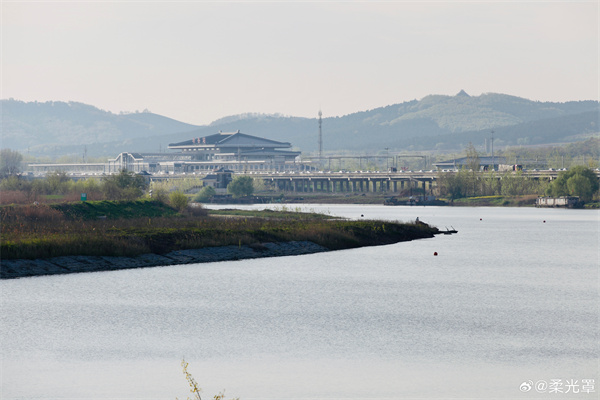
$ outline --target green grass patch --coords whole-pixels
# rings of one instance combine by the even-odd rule
[[[102,218],[112,219],[133,218],[138,218],[147,217],[151,218],[173,216],[178,215],[177,211],[171,207],[159,201],[142,200],[136,201],[95,201],[72,203],[53,204],[50,207],[62,213],[69,219],[77,219],[86,220]]]

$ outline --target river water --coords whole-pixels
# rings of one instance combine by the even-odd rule
[[[552,398],[596,398],[600,391],[598,359],[599,249],[599,211],[517,208],[388,207],[380,206],[302,205],[302,209],[320,211],[350,218],[373,218],[407,221],[419,218],[440,228],[453,227],[460,233],[398,244],[301,256],[18,279],[0,282],[2,306],[0,333],[2,356],[1,399],[173,399],[190,395],[179,364],[184,356],[206,399],[226,388],[227,397],[265,399]]]

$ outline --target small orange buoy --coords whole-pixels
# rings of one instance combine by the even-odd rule
[[[436,252],[435,251],[433,255],[436,256],[439,254]]]

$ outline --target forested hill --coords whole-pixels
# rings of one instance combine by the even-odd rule
[[[599,105],[597,101],[558,102],[539,102],[508,95],[491,93],[473,97],[462,91],[455,96],[431,95],[424,98],[342,116],[323,118],[322,128],[324,151],[378,151],[387,147],[391,150],[446,150],[461,149],[470,142],[480,146],[495,130],[495,138],[501,145],[544,144],[582,140],[597,133],[599,124]],[[23,151],[29,147],[33,154],[80,154],[84,145],[96,144],[88,147],[88,155],[115,155],[121,151],[155,152],[171,143],[216,133],[240,130],[245,133],[275,140],[288,142],[305,153],[315,151],[318,145],[318,126],[316,118],[304,118],[275,115],[247,114],[225,117],[206,126],[194,126],[146,112],[121,115],[112,114],[80,103],[27,103],[3,100],[3,146]]]
[[[124,142],[136,138],[153,137],[166,134],[193,130],[198,127],[145,111],[132,113],[114,114],[83,103],[71,102],[25,102],[12,100],[1,100],[2,114],[2,147],[23,150],[28,150],[35,154],[51,152],[55,146],[58,151],[65,146],[77,146],[81,148],[85,145],[108,142]]]
[[[455,96],[430,95],[425,98],[337,117],[324,118],[322,125],[324,150],[328,151],[351,150],[357,151],[372,150],[381,150],[386,147],[396,150],[443,150],[462,149],[470,142],[481,144],[490,137],[491,129],[496,132],[495,138],[503,145],[532,144],[544,144],[582,140],[598,132],[600,107],[597,101],[584,101],[560,103],[552,102],[537,102],[513,96],[492,93],[479,96],[470,96],[462,91]],[[258,115],[247,115],[217,121],[210,126],[200,128],[197,132],[199,137],[207,132],[238,130],[252,134],[264,135],[273,139],[290,142],[305,152],[316,151],[318,144],[318,125],[316,119]]]
[[[433,122],[439,129],[449,132],[461,132],[482,130],[502,126],[516,125],[521,123],[546,119],[581,113],[594,110],[598,112],[598,103],[594,101],[569,102],[565,103],[536,102],[513,96],[491,93],[473,97],[462,91],[455,96],[430,95],[420,100],[377,109],[364,113],[372,122],[393,126],[405,122],[417,120],[425,120]],[[362,116],[360,112],[356,116]]]

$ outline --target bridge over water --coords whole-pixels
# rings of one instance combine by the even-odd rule
[[[421,188],[427,192],[432,189],[440,175],[438,171],[406,171],[401,172],[313,172],[295,173],[291,172],[285,173],[259,173],[251,174],[252,177],[262,179],[282,191],[299,192],[324,192],[331,193],[354,192],[390,192],[397,193],[412,188]],[[555,179],[560,171],[547,171],[523,171],[523,175],[536,179]],[[503,173],[498,172],[498,178],[501,179]],[[451,171],[441,173],[456,173]],[[482,178],[485,173],[479,173]]]

